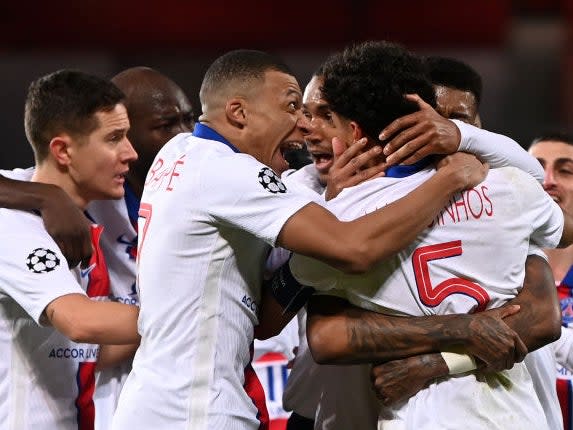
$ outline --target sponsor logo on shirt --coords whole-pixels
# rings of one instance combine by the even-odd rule
[[[81,278],[86,278],[93,270],[96,266],[97,265],[96,263],[92,263],[91,265],[84,269],[82,267],[80,270],[80,274]]]
[[[41,273],[47,273],[52,271],[60,265],[60,261],[55,252],[49,249],[41,248],[36,248],[27,256],[26,263],[27,267],[31,272],[40,274]]]
[[[133,305],[137,305],[139,304],[138,295],[135,282],[133,283],[131,287],[131,292],[126,296],[120,296],[110,295],[110,300],[121,303]]]
[[[80,359],[83,361],[96,361],[98,357],[99,351],[99,347],[95,346],[86,348],[78,347],[52,348],[48,356],[49,358],[64,359]]]
[[[279,193],[286,193],[287,189],[275,172],[271,169],[267,167],[260,169],[258,174],[258,178],[259,182],[263,187],[266,190],[274,194]]]
[[[560,379],[572,380],[573,378],[573,373],[566,368],[562,366],[559,364],[557,364],[557,377]]]
[[[248,308],[255,313],[257,313],[257,304],[254,299],[251,298],[246,295],[245,294],[242,298],[241,302]]]

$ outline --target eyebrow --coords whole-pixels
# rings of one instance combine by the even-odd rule
[[[193,111],[190,109],[191,110],[174,112],[174,111],[170,112],[166,112],[161,114],[154,115],[152,116],[153,120],[157,121],[166,120],[170,120],[177,119],[181,116],[185,117],[191,115],[193,115]]]
[[[316,110],[317,110],[321,112],[330,111],[331,109],[327,102],[317,103]],[[308,109],[308,104],[303,103],[303,107],[307,109]]]
[[[556,165],[560,165],[568,163],[573,163],[573,159],[569,157],[560,157],[555,160],[553,164]],[[536,157],[538,161],[542,164],[546,164],[547,160],[545,158],[541,157]]]
[[[560,164],[569,163],[573,163],[573,159],[568,157],[563,157],[556,159],[554,164]]]
[[[298,90],[292,89],[294,88],[289,88],[286,94],[288,96],[294,94],[300,98],[302,98],[302,93]]]
[[[105,138],[110,138],[119,133],[123,134],[127,134],[128,130],[129,132],[129,127],[124,127],[120,128],[115,128],[109,132],[105,135]]]

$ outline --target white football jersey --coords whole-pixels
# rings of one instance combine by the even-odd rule
[[[260,298],[260,287],[266,258],[285,222],[310,201],[288,191],[273,171],[249,155],[238,153],[222,137],[206,126],[198,123],[193,134],[180,134],[162,148],[148,174],[140,210],[138,265],[138,287],[141,304],[138,324],[142,340],[134,360],[133,368],[123,389],[113,423],[113,429],[258,429],[257,409],[243,387],[251,355],[250,351]]]
[[[139,201],[127,185],[125,185],[126,195],[123,199],[94,201],[88,205],[87,212],[97,223],[104,226],[100,244],[106,260],[110,279],[110,289],[109,300],[139,306],[139,301],[135,285],[136,277],[136,263],[137,235],[136,224]],[[94,399],[96,409],[95,424],[95,430],[109,430],[122,387],[131,368],[131,362],[127,362],[120,365],[97,372]]]
[[[137,245],[137,237],[136,224],[139,202],[126,185],[126,195],[123,199],[94,201],[88,205],[87,212],[93,221],[104,227],[99,244],[105,256],[110,280],[110,289],[109,300],[134,305],[139,305],[135,284],[136,276],[136,266],[135,261]],[[120,392],[131,367],[131,363],[127,362],[115,367],[96,372],[96,388],[92,398],[95,404],[95,430],[108,430],[111,426],[111,421],[116,408]],[[12,179],[27,181],[31,179],[35,168],[0,170],[0,174]]]
[[[563,213],[532,177],[516,168],[491,169],[485,181],[474,188],[457,195],[413,244],[364,275],[347,275],[315,260],[296,255],[291,260],[291,270],[301,283],[344,298],[357,306],[383,313],[407,316],[415,316],[472,312],[500,306],[517,294],[523,282],[525,261],[531,239],[541,247],[555,247],[560,240],[563,223]],[[396,419],[409,428],[520,428],[547,428],[546,420],[524,365],[519,363],[512,370],[503,372],[511,380],[511,388],[507,388],[496,379],[473,373],[438,381],[416,395],[400,408],[385,412],[388,425]],[[326,206],[341,219],[350,220],[385,206],[403,196],[434,174],[434,169],[425,169],[404,179],[386,178],[375,179],[346,190]]]
[[[87,268],[70,271],[66,260],[56,244],[44,229],[42,219],[33,213],[13,210],[0,209],[0,282],[0,354],[3,358],[0,364],[0,430],[48,429],[61,430],[74,430],[93,427],[94,409],[92,396],[94,388],[94,371],[98,353],[98,345],[80,344],[72,342],[53,328],[43,326],[42,314],[46,306],[56,298],[72,293],[84,294],[89,280],[100,284],[90,295],[99,298],[109,285],[104,261],[93,259]]]

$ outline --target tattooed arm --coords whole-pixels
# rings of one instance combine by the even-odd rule
[[[457,314],[407,318],[385,315],[357,308],[338,298],[327,296],[316,296],[310,299],[308,309],[307,332],[309,346],[316,362],[323,364],[351,364],[381,362],[438,351],[452,345],[463,345],[468,352],[489,364],[503,360],[520,361],[527,351],[520,338],[503,320],[519,310],[519,306],[511,306],[487,311],[473,315]]]
[[[558,338],[560,333],[560,324],[561,316],[552,272],[546,260],[536,255],[529,255],[526,264],[526,274],[523,291],[510,303],[521,305],[520,312],[505,318],[505,322],[518,333],[530,351],[534,350]],[[440,353],[419,355],[392,361],[376,366],[372,370],[372,382],[379,398],[387,405],[405,400],[414,395],[435,378],[448,375],[448,369]],[[492,363],[484,371],[494,371],[503,368],[503,363]]]
[[[327,296],[316,296],[310,300],[307,333],[310,347],[316,362],[323,363],[344,364],[382,362],[426,353],[437,352],[449,346],[458,345],[465,347],[468,353],[482,360],[486,365],[505,368],[512,361],[520,361],[527,351],[525,345],[533,350],[559,337],[560,316],[551,272],[545,260],[536,256],[529,256],[526,268],[526,279],[521,293],[508,304],[521,306],[518,313],[515,306],[507,306],[471,315],[445,315],[407,318],[387,316],[357,308],[340,299]]]

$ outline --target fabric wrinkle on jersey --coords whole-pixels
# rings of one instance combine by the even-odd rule
[[[87,210],[97,223],[103,225],[104,229],[100,243],[107,262],[110,279],[110,289],[109,300],[131,305],[139,306],[139,298],[135,287],[136,273],[137,225],[137,214],[139,207],[139,200],[127,182],[124,184],[125,194],[124,199],[94,201],[89,204]],[[96,408],[95,423],[95,430],[109,430],[122,387],[131,368],[131,359],[114,367],[101,370],[96,373],[96,385],[94,400]]]
[[[89,218],[99,225],[104,226],[103,232],[100,238],[99,245],[105,257],[110,281],[110,289],[109,300],[132,305],[139,305],[139,300],[135,286],[136,272],[135,260],[137,247],[137,214],[139,207],[139,200],[127,182],[124,186],[125,190],[125,198],[115,200],[97,200],[89,203],[86,212]],[[115,367],[96,371],[95,378],[95,392],[93,396],[95,407],[95,430],[109,430],[112,418],[116,408],[120,392],[131,367],[131,362],[127,361]],[[26,181],[30,181],[34,172],[34,168],[25,169],[1,170],[0,174],[11,179]]]
[[[139,225],[139,289],[141,304],[138,326],[143,339],[135,357],[132,370],[122,392],[112,428],[169,429],[258,429],[262,423],[257,419],[258,410],[244,390],[244,370],[250,362],[250,347],[252,342],[265,258],[286,220],[312,200],[293,195],[270,169],[247,154],[240,153],[212,129],[202,124],[197,124],[193,133],[180,134],[166,144],[158,154],[148,174],[141,205]]]
[[[296,255],[291,260],[291,270],[301,283],[320,289],[326,293],[344,298],[356,305],[374,311],[396,315],[413,316],[453,313],[465,313],[475,310],[483,301],[483,288],[487,285],[485,306],[498,307],[515,295],[522,284],[530,233],[540,246],[553,247],[559,242],[563,220],[561,212],[532,177],[514,168],[491,169],[487,179],[472,191],[458,194],[434,221],[433,228],[426,229],[411,246],[362,277],[342,274],[317,261]],[[500,389],[485,392],[485,396],[471,398],[479,384],[473,374],[452,377],[430,385],[411,399],[401,408],[383,411],[390,420],[389,425],[397,420],[405,423],[407,428],[443,428],[455,426],[484,425],[468,415],[467,419],[448,415],[442,419],[431,414],[438,410],[451,410],[455,402],[465,405],[458,410],[470,411],[480,405],[496,408],[497,426],[486,420],[492,428],[503,428],[514,418],[532,427],[522,428],[548,428],[538,397],[534,395],[529,375],[523,364],[517,363],[512,370],[503,372],[514,382],[512,391],[517,398]],[[350,220],[381,207],[401,197],[426,180],[434,173],[433,169],[425,169],[402,180],[387,177],[374,179],[343,191],[338,197],[327,204],[327,208],[342,220]],[[447,296],[439,302],[431,295],[444,286],[439,280],[449,280],[454,272],[456,277],[477,280],[468,285],[469,295],[458,294]],[[502,227],[511,223],[511,235],[492,221],[494,217],[503,219]],[[491,248],[483,247],[483,243],[496,243],[496,258],[491,260]],[[531,404],[526,411],[518,397]],[[507,186],[507,182],[514,182],[513,189]]]
[[[105,261],[98,245],[102,227],[92,226],[92,243],[95,248],[87,269],[78,267],[70,271],[65,258],[53,240],[44,229],[42,220],[38,215],[23,211],[0,209],[0,230],[4,239],[0,245],[0,258],[3,269],[0,275],[0,323],[3,333],[0,343],[3,357],[7,358],[0,367],[0,413],[0,429],[36,429],[90,430],[94,428],[94,408],[93,393],[95,385],[95,366],[99,349],[98,345],[74,343],[53,328],[43,326],[41,315],[50,301],[67,294],[86,294],[94,300],[104,300],[107,296],[109,285]],[[41,258],[46,258],[52,262],[43,262]]]

